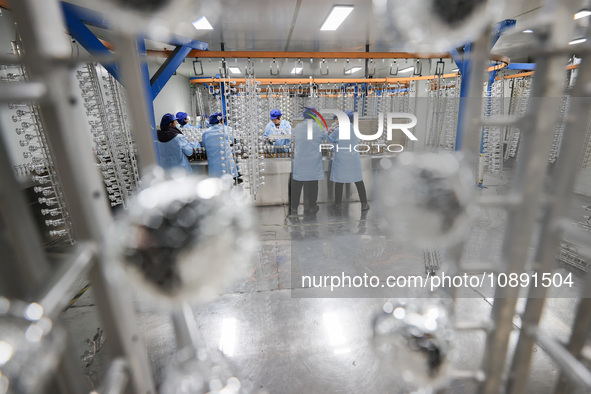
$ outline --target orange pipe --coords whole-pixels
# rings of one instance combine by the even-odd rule
[[[529,71],[531,72],[527,72],[515,74],[509,75],[503,77],[501,78],[508,79],[518,78],[521,77],[530,76],[534,74],[534,71]],[[501,77],[499,77],[495,79],[500,81]]]
[[[505,79],[510,79],[528,76],[534,75],[535,71],[528,71],[530,72],[526,72],[515,74],[509,75],[502,77]],[[566,70],[578,69],[580,65],[576,64],[578,65],[570,65],[565,67]],[[501,76],[495,79],[500,80]]]

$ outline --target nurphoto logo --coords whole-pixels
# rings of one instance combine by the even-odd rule
[[[392,140],[392,134],[393,130],[401,130],[411,141],[416,141],[417,137],[409,130],[417,125],[417,118],[414,114],[395,112],[390,112],[385,115],[386,121],[386,141]],[[318,125],[322,128],[328,129],[327,123],[321,113],[328,113],[336,115],[339,122],[339,141],[351,140],[351,125],[348,116],[342,111],[335,109],[322,109],[318,111],[310,109],[313,114],[311,115]],[[383,135],[384,129],[384,113],[378,113],[378,129],[376,133],[372,134],[362,134],[359,129],[359,115],[355,111],[353,122],[353,131],[358,139],[364,141],[373,141],[377,140]],[[329,144],[320,144],[319,150],[327,149],[346,150],[360,152],[368,152],[372,148],[367,144],[359,144],[346,146]],[[404,147],[399,144],[376,144],[379,150],[383,148],[392,153],[398,153],[403,151]],[[313,140],[313,133],[312,120],[308,118],[307,127],[307,140]]]

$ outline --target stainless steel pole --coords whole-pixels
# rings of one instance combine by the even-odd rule
[[[562,229],[558,224],[567,215],[575,182],[580,158],[584,151],[587,127],[590,121],[589,114],[591,107],[591,98],[587,86],[591,81],[591,66],[589,56],[585,56],[579,68],[579,74],[571,95],[571,104],[561,144],[559,159],[551,181],[553,188],[548,193],[547,203],[541,225],[542,230],[539,241],[539,247],[535,261],[536,265],[535,270],[541,273],[552,272],[556,265],[556,252],[562,238]],[[522,317],[522,328],[512,363],[507,392],[516,394],[526,392],[528,375],[535,340],[527,334],[529,327],[534,328],[538,325],[542,314],[549,288],[542,287],[530,287],[528,295],[528,301]]]
[[[95,242],[100,252],[97,257],[98,262],[91,272],[91,279],[96,295],[102,322],[109,339],[108,343],[115,358],[122,357],[129,362],[132,386],[127,392],[154,394],[155,388],[146,350],[134,319],[135,313],[131,298],[126,297],[125,289],[117,282],[107,280],[107,257],[104,251],[108,249],[105,239],[112,222],[112,215],[107,204],[104,188],[87,137],[82,134],[84,120],[73,111],[79,99],[73,93],[71,82],[71,70],[59,61],[69,58],[71,49],[67,36],[59,2],[55,0],[23,0],[12,3],[23,44],[23,58],[32,78],[45,83],[47,87],[47,98],[39,103],[40,112],[46,126],[48,143],[71,216],[72,224],[79,241]]]
[[[521,198],[521,203],[510,210],[503,243],[502,258],[507,273],[522,273],[525,267],[540,207],[540,196],[543,190],[548,157],[559,116],[560,99],[564,89],[564,65],[567,59],[563,56],[547,56],[538,61],[532,89],[531,97],[526,114],[528,120],[523,128],[520,155],[512,188]],[[505,374],[509,337],[513,329],[513,320],[520,288],[516,287],[496,287],[495,292],[495,301],[493,305],[492,316],[496,328],[487,335],[483,369],[486,375],[486,380],[481,386],[479,392],[496,394],[500,391]],[[572,14],[569,10],[571,1],[553,3],[542,9],[549,14],[551,23],[546,34],[541,35],[541,46],[553,48],[563,47],[569,40],[572,23]]]
[[[580,299],[575,319],[572,326],[571,336],[566,348],[575,358],[580,359],[581,352],[587,341],[588,335],[591,329],[591,275],[587,275],[586,284],[583,291],[581,292]],[[561,371],[555,391],[556,394],[566,394],[572,392],[572,384],[568,379],[565,371]]]

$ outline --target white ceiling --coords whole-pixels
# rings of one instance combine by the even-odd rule
[[[391,34],[383,28],[374,12],[374,4],[383,0],[350,0],[355,7],[353,11],[336,31],[319,31],[321,26],[333,5],[344,3],[321,0],[230,0],[216,1],[170,0],[172,4],[183,5],[182,11],[177,11],[166,15],[176,20],[172,29],[209,44],[211,50],[220,51],[222,42],[230,60],[232,50],[275,51],[364,51],[367,44],[371,52],[401,51],[401,42],[392,38]],[[528,51],[523,49],[525,44],[533,43],[533,36],[521,32],[538,13],[545,0],[508,0],[499,20],[516,19],[517,23],[514,33],[503,35],[492,51],[507,56],[514,62],[531,61]],[[344,60],[328,59],[329,77],[343,77]],[[303,59],[305,76],[319,76],[319,59]],[[205,76],[212,76],[218,73],[220,59],[202,59]],[[281,77],[288,77],[297,59],[278,59]],[[190,23],[206,15],[214,30],[196,31]],[[269,77],[269,59],[255,61],[256,76]],[[387,76],[390,68],[390,60],[376,60],[376,76]],[[193,75],[192,59],[187,59],[177,72],[188,77]],[[174,48],[158,42],[147,40],[147,49]],[[94,33],[109,41],[109,32],[93,28]],[[156,58],[150,60],[155,65],[163,63],[164,59]],[[246,60],[239,59],[236,64],[243,70]],[[351,77],[362,77],[364,73],[360,71]],[[578,4],[573,9],[573,13],[580,8]],[[87,0],[67,0],[74,2]],[[229,63],[235,64],[233,58]],[[500,5],[502,0],[496,0]]]

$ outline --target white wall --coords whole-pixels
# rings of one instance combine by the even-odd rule
[[[175,113],[181,111],[191,114],[191,108],[190,87],[189,78],[179,75],[173,75],[153,102],[156,124],[159,125],[160,120],[165,113],[177,114]],[[159,65],[149,65],[149,69],[151,77],[158,69]]]

